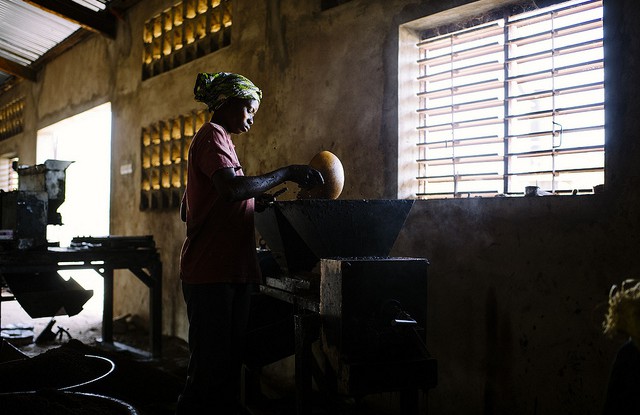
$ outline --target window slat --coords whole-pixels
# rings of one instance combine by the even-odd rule
[[[489,180],[500,179],[504,176],[496,172],[488,172],[484,173],[479,173],[461,174],[453,175],[431,176],[419,176],[415,178],[419,179],[423,179],[441,183],[444,182],[451,181],[451,179],[455,178],[460,181],[468,181]]]
[[[523,37],[511,39],[508,43],[510,45],[522,46],[547,40],[549,40],[555,37],[566,36],[595,29],[601,29],[603,24],[602,19],[594,19],[590,21],[551,30],[541,32]]]
[[[419,47],[429,47],[429,49],[438,49],[453,44],[458,44],[467,42],[484,37],[494,36],[502,33],[503,29],[499,22],[494,22],[489,24],[477,26],[457,32],[454,34],[448,34],[423,40],[416,45]]]
[[[474,145],[503,143],[503,138],[494,134],[493,136],[475,137],[461,139],[449,140],[445,140],[430,142],[417,143],[417,146],[422,147],[426,147],[434,149],[451,147],[456,146],[465,146]]]
[[[453,52],[450,54],[433,57],[429,58],[429,57],[418,60],[418,63],[430,66],[441,65],[450,62],[456,62],[464,60],[503,51],[504,46],[498,42],[492,42],[487,44],[468,48]]]
[[[504,119],[511,120],[516,119],[523,120],[527,120],[546,117],[553,115],[572,114],[600,110],[604,109],[604,102],[597,102],[599,103],[586,104],[574,107],[558,108],[547,110],[535,111],[524,113],[508,115]]]
[[[509,24],[521,25],[537,23],[543,21],[549,20],[552,14],[557,17],[562,17],[600,8],[602,7],[601,1],[594,1],[588,0],[581,4],[577,4],[569,2],[567,6],[555,8],[549,11],[525,13],[520,16],[513,16],[509,18]]]
[[[485,126],[493,124],[498,124],[504,122],[498,117],[495,116],[493,117],[480,118],[471,120],[452,123],[446,123],[430,125],[422,126],[416,128],[419,130],[426,130],[434,132],[437,131],[441,131],[453,128],[464,128]]]
[[[503,157],[498,155],[496,152],[492,154],[483,154],[466,156],[448,157],[439,158],[431,159],[418,159],[417,161],[425,164],[434,166],[438,165],[438,166],[451,164],[476,163],[481,162],[502,161]]]
[[[510,97],[505,98],[508,101],[517,101],[547,97],[554,95],[558,96],[560,95],[572,93],[592,91],[600,89],[604,89],[604,82],[597,82],[593,83],[584,84],[563,88],[541,90],[526,94],[515,95]]]
[[[552,50],[546,50],[534,53],[523,55],[509,57],[506,61],[508,63],[523,63],[537,60],[538,59],[553,56],[557,57],[579,52],[598,49],[603,47],[603,39],[600,38],[596,39],[569,45]]]
[[[425,108],[421,108],[417,110],[417,112],[432,115],[440,115],[449,113],[454,111],[457,113],[467,111],[490,108],[503,105],[503,101],[495,97],[481,100],[470,101],[457,104],[440,106],[441,107]]]
[[[418,78],[420,80],[427,80],[432,82],[444,80],[453,77],[476,75],[481,73],[497,71],[503,69],[503,64],[498,61],[494,60],[493,61],[485,62],[458,68],[445,70],[432,74],[425,75]]]
[[[554,132],[551,130],[544,130],[546,131],[533,132],[529,133],[508,135],[506,138],[511,139],[523,139],[535,137],[551,135]],[[564,129],[564,134],[580,132],[598,131],[604,129],[604,125],[600,124],[600,125],[591,126],[587,127],[583,127],[568,129]]]
[[[598,172],[602,169],[595,167],[590,168],[568,169],[561,169],[555,170],[555,174],[569,173],[592,172]],[[525,172],[509,173],[505,176],[512,176],[535,175],[547,175],[553,172],[550,170],[541,170],[539,171],[531,171]]]
[[[470,93],[494,90],[503,86],[503,81],[501,81],[497,78],[493,78],[488,80],[460,85],[449,88],[446,88],[430,91],[419,92],[417,95],[420,97],[433,98],[439,98],[452,95],[453,93],[460,94],[466,94]]]
[[[586,146],[583,147],[557,148],[553,150],[549,149],[545,150],[539,150],[523,152],[517,152],[509,153],[508,156],[515,156],[523,158],[530,157],[536,157],[549,156],[554,153],[559,154],[568,154],[589,153],[604,152],[604,146]]]
[[[428,196],[435,197],[448,198],[455,197],[461,194],[469,198],[473,197],[477,197],[491,195],[495,195],[498,193],[494,191],[479,191],[478,190],[471,192],[459,192],[455,194],[444,192],[420,192],[416,193],[416,196],[421,197],[430,197]]]
[[[554,76],[571,75],[590,70],[599,69],[604,69],[604,63],[603,59],[598,59],[587,62],[561,67],[549,70],[544,70],[522,75],[518,75],[507,78],[508,81],[528,82],[541,79],[545,79]]]

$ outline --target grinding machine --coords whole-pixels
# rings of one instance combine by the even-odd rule
[[[47,160],[42,164],[27,166],[14,166],[19,178],[18,190],[0,193],[0,257],[1,265],[10,262],[14,263],[12,252],[31,253],[29,261],[37,261],[45,255],[50,244],[47,239],[47,225],[62,225],[61,215],[57,211],[65,199],[66,169],[74,162],[58,160]],[[15,299],[32,318],[60,315],[75,315],[83,309],[83,305],[92,297],[94,291],[85,289],[73,279],[64,280],[56,271],[39,272],[3,272],[1,276],[13,295],[2,300]]]
[[[262,294],[294,304],[295,322],[296,383],[302,381],[307,385],[297,385],[299,400],[310,387],[310,373],[304,374],[305,359],[315,359],[310,352],[310,343],[319,343],[325,366],[321,371],[325,379],[330,378],[333,390],[338,394],[357,396],[390,391],[427,390],[434,387],[437,381],[437,362],[429,354],[426,347],[427,297],[427,258],[388,257],[390,252],[414,202],[410,200],[311,200],[277,201],[263,211],[256,214],[256,228],[262,239],[259,254],[264,280],[261,290]],[[313,373],[316,383],[320,384],[317,373]]]
[[[47,225],[62,225],[61,215],[57,211],[65,199],[66,169],[74,162],[57,160],[46,160],[43,164],[28,166],[14,166],[19,178],[17,191],[5,192],[0,192],[1,208],[0,225],[0,242],[3,249],[43,249],[47,247]]]

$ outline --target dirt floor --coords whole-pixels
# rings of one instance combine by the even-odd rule
[[[0,392],[9,391],[61,388],[79,383],[89,375],[78,373],[78,381],[72,379],[80,366],[87,371],[90,362],[82,358],[87,355],[102,357],[114,362],[114,369],[102,379],[67,391],[95,394],[120,400],[134,407],[140,415],[174,414],[175,402],[184,382],[188,360],[188,347],[185,341],[177,338],[163,337],[163,356],[158,359],[151,359],[148,354],[149,337],[145,330],[136,325],[135,318],[124,316],[114,320],[114,338],[116,347],[109,347],[100,343],[101,331],[101,309],[89,307],[73,317],[61,316],[50,318],[31,318],[16,301],[4,301],[1,306],[1,318],[3,345],[0,351],[0,370]],[[21,403],[19,414],[24,415],[29,405],[36,405],[38,400],[32,394],[28,400],[29,404]],[[21,358],[17,371],[2,373],[9,366],[6,362]],[[94,399],[89,405],[97,410],[99,406]],[[1,400],[4,414],[9,407]],[[34,407],[34,413],[44,413]],[[54,397],[47,396],[49,403]],[[30,367],[26,367],[26,363],[31,363]]]
[[[148,355],[150,341],[147,333],[135,317],[125,316],[114,319],[114,334],[115,348],[100,343],[102,325],[101,308],[87,304],[82,312],[74,316],[57,316],[53,318],[31,318],[16,301],[6,301],[1,303],[0,315],[3,341],[0,350],[0,406],[2,415],[59,414],[71,415],[78,414],[88,415],[120,414],[114,407],[79,394],[93,394],[113,399],[130,406],[140,415],[174,415],[176,401],[184,383],[188,361],[188,345],[183,339],[165,336],[162,340],[162,358],[152,359]],[[254,391],[253,395],[254,401],[238,415],[295,415],[295,394],[283,397],[276,394],[268,397]],[[86,373],[95,362],[87,361],[86,355],[103,357],[113,362],[115,369],[102,379],[65,391],[75,393],[71,402],[71,396],[52,395],[52,391],[81,382],[92,375]],[[45,389],[37,394],[4,396],[2,392],[9,392]],[[62,407],[58,413],[52,409],[53,403]],[[46,403],[47,410],[42,410],[42,400]],[[14,363],[17,359],[21,360],[20,365]],[[326,413],[314,410],[313,414]],[[260,380],[252,379],[260,385]]]
[[[184,383],[188,361],[188,344],[182,339],[164,336],[162,340],[162,358],[151,359],[148,354],[150,342],[146,331],[133,315],[115,318],[113,324],[115,348],[100,343],[102,325],[101,306],[87,302],[83,311],[73,317],[59,316],[52,318],[31,318],[16,301],[2,301],[0,305],[0,318],[2,338],[0,350],[0,406],[2,415],[61,414],[101,415],[106,414],[170,415],[175,413],[175,403]],[[251,372],[245,370],[245,391],[250,400],[240,415],[296,415],[295,384],[282,388],[282,379],[270,380],[267,366],[251,378]],[[314,392],[311,415],[389,415],[397,411],[380,410],[377,403],[374,408],[365,401],[356,404],[352,401],[328,402],[325,396]],[[90,381],[105,373],[105,367],[86,355],[113,362],[113,369],[99,380]],[[15,394],[15,391],[40,391],[27,394]],[[263,350],[267,345],[260,343]]]

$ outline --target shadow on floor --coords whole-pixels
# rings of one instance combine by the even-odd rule
[[[0,392],[64,390],[68,392],[80,392],[105,396],[123,401],[135,408],[140,415],[157,415],[174,414],[175,403],[183,385],[186,373],[186,345],[181,339],[163,338],[164,353],[162,358],[153,360],[145,359],[129,350],[107,350],[103,347],[85,344],[78,340],[73,339],[47,347],[39,346],[44,351],[37,355],[30,346],[30,357],[23,353],[16,347],[10,347],[9,343],[3,342],[0,357],[6,362],[0,365]],[[29,405],[39,404],[31,397],[16,407],[16,414],[23,415],[39,411],[29,412]],[[0,396],[0,403],[3,409],[2,414],[10,414],[8,405],[20,397],[14,393],[13,397],[8,395]],[[48,395],[49,403],[61,404],[56,396]],[[98,408],[92,408],[92,412],[68,412],[97,414],[114,412],[96,412]],[[92,358],[96,356],[103,359]]]

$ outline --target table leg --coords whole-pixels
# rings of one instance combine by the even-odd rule
[[[160,358],[162,353],[162,263],[158,263],[150,268],[152,283],[149,288],[150,292],[149,310],[150,314],[150,334],[152,357],[155,358]]]
[[[104,268],[102,274],[103,279],[104,295],[102,325],[102,342],[112,344],[113,342],[113,304],[114,282],[114,271],[110,268]]]
[[[318,338],[319,330],[319,316],[316,314],[296,314],[294,317],[295,331],[295,372],[296,394],[296,415],[309,415],[313,412],[311,403],[312,399],[312,343]]]

